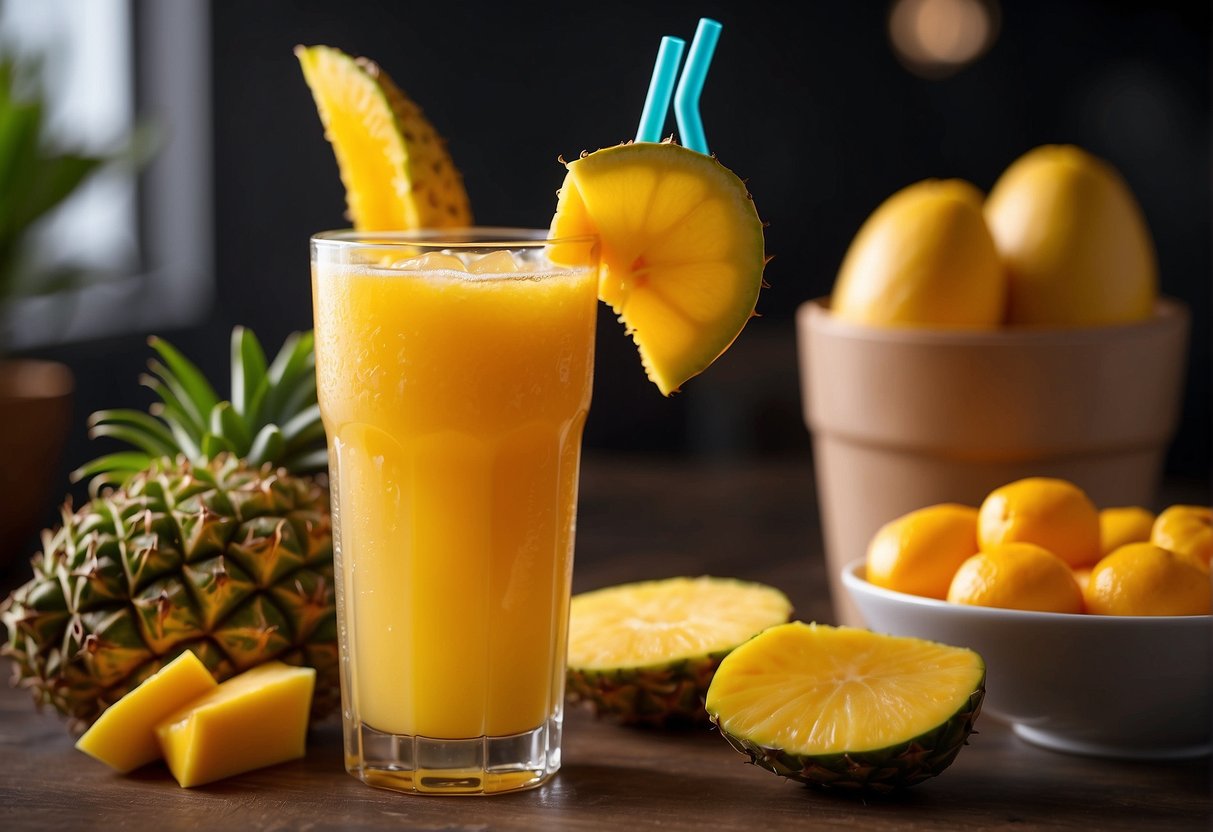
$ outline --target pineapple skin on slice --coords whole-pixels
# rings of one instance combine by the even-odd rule
[[[206,695],[165,718],[157,725],[156,734],[168,767],[183,788],[192,787],[304,756],[309,715],[316,676],[315,668],[299,668],[275,661],[263,664],[228,680]]]
[[[355,58],[334,47],[318,46],[297,46],[295,52],[314,99],[327,137],[334,151],[346,195],[349,217],[355,229],[363,231],[464,227],[473,225],[468,195],[444,141],[416,103],[405,94],[377,64],[365,58]]]
[[[721,665],[706,698],[706,708],[717,728],[732,747],[766,770],[817,788],[880,793],[887,793],[920,783],[941,773],[954,761],[972,733],[985,696],[985,663],[975,651],[904,637],[889,636],[856,629],[794,622],[768,629],[736,650]],[[849,668],[850,656],[843,653],[857,638],[879,646],[912,650],[917,646],[952,653],[951,659],[963,661],[965,653],[971,663],[971,682],[954,695],[955,711],[924,730],[872,748],[814,753],[802,748],[790,749],[770,740],[747,734],[743,726],[734,724],[741,711],[728,697],[748,684],[768,688],[775,673],[766,672],[771,664],[784,663],[790,646],[799,641],[805,655],[818,654],[810,663],[792,658],[790,673],[803,677],[823,667],[832,668],[814,681],[822,686],[829,685],[837,668]],[[788,732],[795,737],[822,729],[818,721],[826,716],[824,708]],[[768,713],[789,710],[787,700],[771,701]],[[872,685],[879,685],[881,668],[872,668]],[[830,726],[826,733],[845,732],[846,726]],[[909,708],[918,703],[904,702]]]
[[[143,682],[103,712],[96,722],[77,741],[76,748],[113,768],[120,773],[127,773],[160,758],[160,749],[155,728],[162,719],[215,688],[217,683],[205,665],[191,651],[186,651]]]
[[[566,690],[568,701],[587,705],[598,717],[612,719],[624,725],[669,728],[710,726],[703,702],[717,667],[732,649],[766,627],[786,622],[792,614],[792,605],[780,590],[762,584],[712,576],[680,577],[612,586],[573,596],[570,615],[570,643]]]
[[[613,308],[637,345],[645,372],[666,397],[703,371],[729,348],[755,313],[766,261],[763,225],[745,183],[717,160],[667,141],[659,143],[628,143],[598,150],[566,164],[567,171],[550,228],[554,238],[597,234],[601,244],[599,298]],[[558,244],[549,255],[556,261],[563,256]]]

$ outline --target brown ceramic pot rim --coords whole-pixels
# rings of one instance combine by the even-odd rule
[[[0,359],[0,400],[23,400],[64,398],[73,392],[74,380],[71,372],[67,366],[59,362],[36,359]]]
[[[830,313],[828,296],[803,301],[797,312],[797,325],[824,333],[834,338],[873,342],[974,346],[1054,345],[1080,343],[1095,343],[1151,334],[1155,332],[1186,327],[1189,316],[1188,307],[1183,301],[1170,297],[1159,297],[1150,320],[1127,324],[1100,326],[1054,327],[1007,326],[991,329],[957,329],[894,327],[876,327],[839,320]]]

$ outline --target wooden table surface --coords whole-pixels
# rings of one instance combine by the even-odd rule
[[[860,798],[816,791],[749,765],[713,731],[673,733],[622,728],[574,710],[566,721],[563,769],[553,781],[538,790],[490,798],[438,798],[401,795],[364,786],[342,771],[339,723],[333,719],[313,728],[307,758],[193,790],[182,790],[158,764],[123,778],[76,751],[62,720],[50,713],[37,714],[24,692],[0,688],[0,830],[121,829],[142,830],[533,829],[594,830],[620,828],[678,830],[775,828],[893,830],[1005,829],[1110,830],[1210,830],[1210,761],[1134,764],[1053,753],[1025,744],[987,714],[979,719],[970,744],[943,775],[891,797]],[[809,460],[705,465],[590,457],[584,462],[575,589],[579,591],[622,581],[683,574],[727,575],[770,582],[789,594],[802,620],[831,621]]]

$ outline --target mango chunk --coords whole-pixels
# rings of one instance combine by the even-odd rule
[[[192,787],[303,756],[315,679],[315,669],[290,666],[276,661],[258,666],[226,681],[209,693],[162,720],[156,728],[161,750],[171,772],[182,787]]]
[[[107,708],[76,743],[76,748],[122,773],[127,773],[161,757],[156,727],[164,718],[217,687],[216,682],[208,669],[192,652],[186,651]]]

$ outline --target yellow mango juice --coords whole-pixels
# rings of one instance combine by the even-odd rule
[[[501,275],[372,267],[314,253],[313,277],[318,393],[330,447],[346,719],[388,734],[456,740],[533,731],[561,712],[581,433],[591,398],[597,269],[523,265],[522,271]]]

